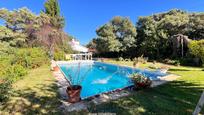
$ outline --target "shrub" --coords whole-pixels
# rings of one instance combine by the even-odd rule
[[[121,57],[117,58],[117,61],[123,61],[125,60]]]
[[[136,57],[132,60],[135,62],[139,62],[145,64],[147,63],[148,59],[148,57],[144,57],[143,56],[139,57]]]
[[[19,49],[15,51],[17,52],[13,55],[15,56],[13,59],[12,64],[17,64],[21,65],[26,68],[36,68],[46,63],[48,63],[49,60],[47,54],[46,56],[46,52],[43,49],[39,48],[22,48],[24,49]]]
[[[128,62],[132,60],[128,58],[124,60],[127,61],[128,61]]]
[[[49,61],[45,51],[43,49],[39,48],[25,48],[19,49],[7,48],[2,46],[0,49],[0,70],[1,68],[0,75],[0,102],[4,101],[10,96],[11,86],[12,83],[22,78],[23,78],[23,76],[27,74],[27,68],[35,68],[40,66],[43,64],[48,62]],[[0,45],[1,47],[1,43]]]
[[[9,91],[11,90],[11,81],[7,80],[0,80],[0,102],[6,101],[9,97],[10,95]]]
[[[195,39],[193,42],[192,40],[188,46],[190,50],[190,53],[199,58],[202,60],[202,64],[204,65],[204,40],[195,41]]]
[[[65,60],[65,53],[62,51],[56,51],[54,54],[54,60],[57,61],[61,60]]]
[[[173,65],[180,66],[180,61],[179,60],[175,60],[173,64]]]
[[[166,59],[162,61],[162,62],[166,64],[179,66],[180,65],[180,61],[179,60],[175,60]]]
[[[14,82],[20,79],[25,75],[27,74],[27,69],[20,65],[11,65],[13,66],[8,66],[6,70],[4,71],[3,76],[4,76],[9,80],[13,82]]]
[[[201,66],[202,64],[201,60],[198,58],[184,58],[180,59],[180,61],[181,65],[188,66]]]

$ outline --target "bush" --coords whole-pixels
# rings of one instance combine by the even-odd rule
[[[49,60],[44,50],[40,48],[28,48],[16,49],[8,47],[8,48],[1,45],[0,43],[1,48],[0,49],[0,70],[1,68],[0,75],[0,102],[5,101],[10,96],[11,86],[12,83],[22,78],[27,74],[27,68],[35,68],[40,66],[43,64],[48,63]]]
[[[0,83],[0,102],[6,101],[9,97],[10,95],[9,91],[11,90],[11,81],[7,80],[1,80]]]
[[[47,55],[45,51],[43,49],[39,48],[24,48],[22,49],[18,49],[14,55],[15,57],[13,59],[12,64],[17,64],[22,66],[26,68],[36,68],[46,63],[48,63],[49,60]]]
[[[162,62],[166,64],[179,66],[180,65],[180,61],[179,60],[175,60],[166,59],[162,61]]]
[[[204,65],[204,40],[195,41],[195,39],[193,42],[192,40],[188,46],[190,50],[190,53],[197,57],[201,59],[202,61],[203,67]]]
[[[135,62],[139,62],[145,64],[147,63],[148,59],[148,57],[144,57],[143,56],[135,58],[132,60]]]
[[[14,82],[20,79],[25,75],[27,74],[27,69],[20,65],[14,65],[7,67],[8,68],[4,71],[3,76],[4,76],[9,80],[13,82]]]
[[[179,60],[175,60],[173,64],[173,65],[180,66],[180,61]]]
[[[128,58],[124,60],[130,62],[132,60]]]
[[[123,61],[125,60],[121,57],[117,58],[117,61]]]
[[[198,58],[184,58],[180,59],[180,61],[181,65],[188,66],[201,66],[202,64],[201,60]]]
[[[54,54],[54,60],[57,61],[61,60],[65,60],[65,53],[62,51],[56,51]]]

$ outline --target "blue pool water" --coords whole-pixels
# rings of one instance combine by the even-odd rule
[[[76,62],[74,63],[58,64],[68,81],[69,80],[73,85],[77,85],[79,84],[82,86],[81,97],[83,99],[96,95],[103,93],[112,91],[118,89],[120,89],[134,85],[133,84],[133,83],[129,77],[129,75],[136,72],[142,74],[151,79],[154,80],[158,79],[158,77],[163,77],[161,76],[167,75],[162,73],[154,71],[143,70],[130,68],[128,67],[124,67],[111,64],[104,63],[98,62],[86,62],[80,63]]]

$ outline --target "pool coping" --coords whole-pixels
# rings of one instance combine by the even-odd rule
[[[71,84],[67,84],[65,83],[70,81],[65,77],[65,74],[64,74],[59,66],[59,64],[73,63],[80,62],[97,62],[99,61],[93,61],[89,60],[87,61],[83,61],[79,60],[81,61],[59,61],[55,62],[58,67],[59,67],[59,71],[57,72],[53,72],[54,75],[57,80],[59,88],[59,92],[61,96],[62,101],[61,99],[62,104],[60,108],[64,111],[68,112],[72,111],[87,110],[91,103],[98,104],[99,104],[113,100],[123,97],[128,96],[132,93],[131,92],[130,90],[127,90],[127,87],[113,90],[114,91],[110,91],[95,95],[87,98],[77,103],[72,104],[72,103],[67,102],[67,97],[68,99],[66,92],[66,88]],[[152,80],[152,84],[151,87],[155,87],[161,85],[170,81],[176,80],[180,76],[173,74],[168,74],[168,75],[160,77],[158,80]],[[114,64],[110,63],[101,62],[99,63],[103,63],[117,66],[126,67],[132,69],[136,69],[129,66],[123,65]],[[115,97],[114,95],[116,95],[116,99]],[[127,86],[130,87],[132,86]],[[127,93],[124,93],[125,92]]]

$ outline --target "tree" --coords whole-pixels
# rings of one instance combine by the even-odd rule
[[[175,57],[179,57],[178,56],[184,57],[184,52],[186,54],[187,53],[188,45],[190,42],[191,40],[187,37],[189,36],[185,36],[181,34],[176,34],[178,35],[175,35],[170,38],[170,42],[172,43],[173,52],[173,56]]]
[[[204,39],[204,13],[193,13],[189,15],[190,19],[189,24],[189,32],[188,34],[191,39],[196,40]]]
[[[24,41],[25,44],[23,46],[29,45],[27,46],[32,46],[33,40],[34,42],[36,38],[35,33],[40,30],[42,26],[46,25],[50,25],[50,21],[51,19],[44,13],[39,14],[41,15],[36,15],[26,8],[22,8],[17,10],[11,11],[6,10],[8,9],[0,9],[0,18],[4,20],[5,22],[5,27],[2,27],[1,30],[2,36],[4,37],[3,41],[9,42],[13,42],[12,46],[13,45],[19,41]]]
[[[20,46],[18,47],[26,46],[30,47],[37,46],[42,46],[46,48],[50,53],[51,56],[53,56],[53,52],[56,50],[62,50],[62,51],[71,49],[70,48],[68,42],[69,41],[69,37],[65,34],[63,30],[60,29],[53,26],[52,22],[52,18],[43,12],[42,12],[38,15],[35,14],[26,8],[22,8],[17,10],[11,11],[6,10],[8,9],[0,9],[0,18],[4,20],[5,20],[5,26],[0,27],[0,40],[2,41],[11,43],[12,46]],[[20,43],[24,43],[23,45],[19,45]]]
[[[138,42],[137,40],[137,45],[140,50],[138,51],[140,51],[140,55],[144,55],[143,54],[146,56],[149,56],[153,58],[153,56],[156,56],[158,49],[157,45],[158,46],[160,42],[158,41],[161,41],[159,37],[158,38],[157,29],[157,25],[156,21],[154,21],[153,17],[139,17],[139,19],[136,26],[137,27],[137,31],[138,35],[137,38]]]
[[[184,11],[174,9],[170,11],[165,13],[155,14],[151,16],[141,17],[139,19],[136,26],[138,31],[138,37],[137,35],[139,49],[142,51],[141,55],[144,51],[144,55],[154,58],[156,58],[169,57],[171,53],[173,50],[168,42],[171,37],[178,34],[188,35],[189,29],[189,15]]]
[[[20,9],[12,11],[8,11],[7,9],[0,9],[0,18],[6,21],[5,22],[6,27],[10,29],[15,32],[24,32],[28,26],[29,27],[31,25],[36,26],[36,24],[38,24],[37,16],[29,10],[26,8],[20,8]]]
[[[193,42],[192,40],[188,46],[190,50],[191,53],[195,56],[201,59],[202,60],[202,64],[204,64],[204,40],[198,40],[200,41],[193,40]]]
[[[15,32],[14,32],[11,30],[3,26],[0,26],[0,41],[3,42],[8,42],[10,46],[14,46],[19,47],[23,46],[23,43],[24,45],[26,39],[26,35],[21,33]]]
[[[128,51],[129,48],[135,47],[135,45],[136,39],[135,41],[136,33],[136,29],[129,19],[117,16],[118,17],[114,17],[111,21],[97,29],[96,32],[98,36],[96,40],[97,46],[97,51],[102,52],[124,52]]]
[[[92,49],[96,49],[97,45],[97,41],[94,37],[86,46],[88,48]]]
[[[167,33],[168,33],[170,37],[171,36],[178,34],[184,34],[189,31],[187,31],[189,24],[188,26],[189,22],[189,14],[186,12],[181,10],[175,9],[173,9],[168,12],[163,14],[162,18],[159,20],[158,24],[158,28],[160,28],[165,29]]]
[[[58,2],[58,0],[47,0],[49,1],[45,2],[44,7],[45,7],[45,11],[43,11],[51,17],[51,22],[53,26],[59,29],[63,28],[65,24],[64,19],[61,15],[60,17],[60,8]]]

